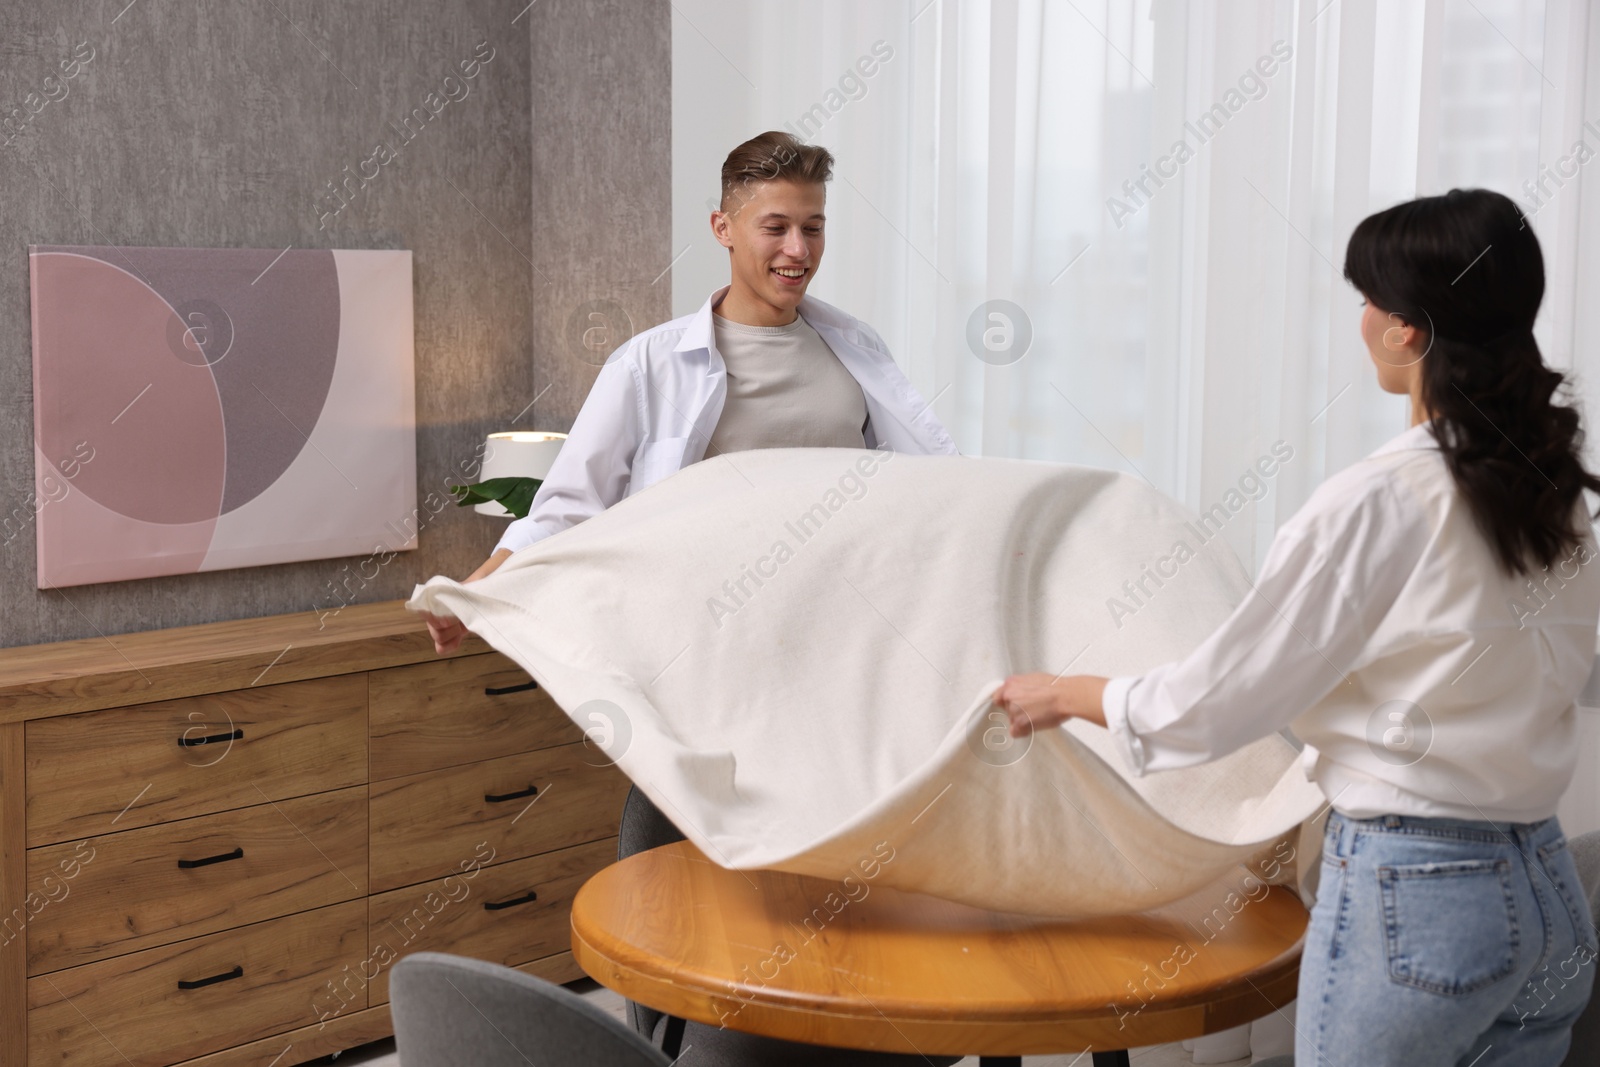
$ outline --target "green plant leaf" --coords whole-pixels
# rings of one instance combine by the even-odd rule
[[[465,485],[449,485],[450,492],[457,497],[457,506],[471,506],[488,502],[497,502],[516,518],[525,518],[542,480],[528,477],[502,477]]]

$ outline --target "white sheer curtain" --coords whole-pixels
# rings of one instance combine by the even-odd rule
[[[1497,189],[1523,202],[1545,247],[1550,287],[1537,332],[1552,364],[1575,372],[1591,427],[1600,412],[1587,379],[1600,380],[1600,307],[1580,294],[1600,292],[1600,167],[1562,163],[1582,137],[1600,154],[1600,19],[1583,0],[927,0],[792,4],[674,0],[674,310],[690,312],[726,277],[726,256],[708,237],[706,218],[723,154],[764,128],[789,128],[836,153],[827,256],[811,291],[874,324],[966,453],[1083,463],[1132,471],[1197,510],[1225,505],[1224,538],[1253,570],[1276,529],[1322,480],[1406,427],[1406,402],[1379,391],[1357,332],[1359,298],[1340,277],[1345,242],[1360,218],[1400,200],[1473,184]],[[1600,784],[1581,774],[1563,812],[1571,832],[1600,827]],[[980,327],[1032,335],[1026,354],[990,351],[968,338],[975,311]],[[1586,767],[1600,766],[1600,715],[1585,716]],[[866,77],[845,77],[875,48],[893,53]],[[989,318],[979,306],[1000,299],[1021,310]],[[1293,458],[1257,468],[1277,444]]]

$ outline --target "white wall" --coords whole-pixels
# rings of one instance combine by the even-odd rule
[[[871,180],[876,155],[903,122],[909,80],[896,69],[914,61],[910,51],[912,6],[905,2],[845,3],[834,0],[806,5],[813,14],[800,25],[771,4],[704,0],[675,0],[673,18],[673,245],[672,306],[679,316],[698,309],[710,291],[728,282],[727,252],[711,238],[708,202],[718,199],[720,167],[730,149],[760,132],[786,129],[835,153],[837,161],[827,207],[827,243],[823,264],[808,292],[826,301],[851,308],[872,287],[872,260],[883,251],[881,243],[862,240],[876,211],[854,189]],[[854,66],[878,44],[892,53],[887,62],[869,62],[874,75],[862,78]],[[828,113],[819,126],[803,125],[802,117],[819,105]],[[895,350],[890,330],[874,322]]]

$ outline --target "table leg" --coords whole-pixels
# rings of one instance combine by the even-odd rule
[[[662,1050],[665,1055],[675,1060],[679,1056],[686,1025],[685,1020],[674,1016],[667,1016],[662,1041]]]

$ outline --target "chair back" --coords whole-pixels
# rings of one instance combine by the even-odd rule
[[[618,860],[623,860],[637,853],[667,844],[685,840],[685,835],[636,786],[631,786],[623,807],[619,829]]]
[[[390,986],[390,1004],[399,1056],[405,1067],[526,1067],[531,1063],[544,1067],[670,1067],[671,1060],[606,1012],[561,986],[488,962],[439,953],[419,952],[402,958],[393,968]]]

